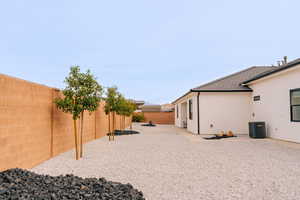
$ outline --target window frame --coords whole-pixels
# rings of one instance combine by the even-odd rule
[[[292,96],[293,92],[300,91],[300,88],[295,88],[297,89],[291,89],[290,92],[290,118],[291,122],[300,122],[300,118],[299,120],[294,120],[293,117],[293,107],[300,107],[300,104],[293,105],[292,102]]]
[[[190,99],[188,100],[189,112],[189,120],[193,120],[193,113],[192,109],[193,103],[192,99]]]
[[[178,103],[176,106],[176,116],[178,120],[179,116],[179,112],[178,114],[179,109],[178,108]]]

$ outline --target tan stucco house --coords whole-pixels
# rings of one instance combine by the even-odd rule
[[[172,103],[175,105],[175,125],[179,127],[187,128],[187,130],[195,134],[216,134],[222,131],[232,131],[236,134],[248,134],[248,122],[255,121],[265,121],[266,123],[268,136],[271,137],[291,141],[300,142],[300,58],[291,62],[278,66],[255,66],[200,86],[192,89]]]

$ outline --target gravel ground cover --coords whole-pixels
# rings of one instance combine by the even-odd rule
[[[136,123],[133,128],[142,134],[120,136],[113,142],[109,142],[107,137],[86,144],[84,158],[78,161],[74,161],[74,152],[70,151],[60,155],[36,167],[32,170],[39,173],[54,175],[67,174],[71,173],[83,177],[104,177],[109,180],[124,183],[131,183],[133,187],[143,192],[146,199],[153,200],[236,200],[295,200],[300,199],[300,144],[291,143],[268,139],[261,139],[257,140],[246,137],[228,138],[220,140],[205,140],[201,137],[187,133],[182,129],[167,125],[159,125],[155,127],[143,127]]]

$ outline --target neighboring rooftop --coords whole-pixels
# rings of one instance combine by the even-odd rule
[[[161,107],[161,111],[166,112],[170,112],[174,111],[175,107],[173,104],[162,104]]]
[[[241,85],[241,83],[258,75],[269,71],[273,71],[279,67],[269,66],[254,66],[233,74],[227,76],[216,80],[197,87],[192,89],[191,91],[196,92],[212,92],[217,91],[215,92],[222,91],[252,91],[249,87]]]
[[[160,112],[161,110],[161,105],[143,105],[141,106],[140,107],[141,111],[144,112]]]
[[[141,100],[136,100],[130,99],[130,101],[131,101],[135,104],[137,105],[135,106],[139,106],[137,107],[144,105],[145,103],[145,101]]]

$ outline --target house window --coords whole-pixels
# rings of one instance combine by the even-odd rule
[[[178,119],[179,117],[179,112],[178,114],[179,109],[178,108],[178,103],[176,106],[176,115]]]
[[[189,102],[189,119],[192,120],[193,116],[193,111],[192,106],[193,108],[192,104],[193,105],[192,99],[190,99]]]
[[[290,95],[291,109],[291,121],[296,122],[300,122],[300,88],[298,89],[294,89],[290,91]]]

